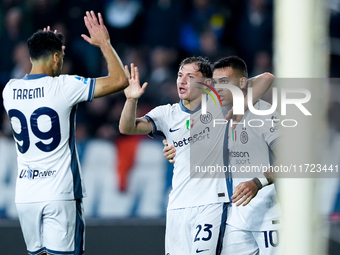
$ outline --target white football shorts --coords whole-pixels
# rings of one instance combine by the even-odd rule
[[[236,254],[239,255],[278,255],[283,254],[281,247],[282,247],[281,242],[280,230],[276,229],[275,230],[259,231],[252,231],[242,230],[227,224],[226,227],[223,243],[222,255]]]
[[[85,239],[85,224],[83,216],[83,206],[81,198],[76,200],[60,201],[50,201],[30,203],[16,203],[20,224],[29,255],[37,255],[45,253],[50,254],[56,254],[79,255],[84,253]]]
[[[221,246],[223,241],[223,237],[228,208],[229,204],[223,203],[217,203],[201,206],[167,210],[165,245],[165,251],[166,255],[212,255],[220,254]]]

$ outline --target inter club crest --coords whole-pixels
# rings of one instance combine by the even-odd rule
[[[209,112],[205,113],[207,114],[201,114],[200,116],[200,120],[203,124],[207,124],[212,121],[213,118],[211,113]]]
[[[248,135],[246,131],[242,131],[240,135],[240,141],[244,144],[246,144],[248,141]]]

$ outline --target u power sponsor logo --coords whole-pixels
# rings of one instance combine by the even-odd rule
[[[45,170],[27,169],[22,169],[20,173],[19,178],[26,178],[32,180],[40,178],[47,178],[55,176],[56,172],[56,170]]]

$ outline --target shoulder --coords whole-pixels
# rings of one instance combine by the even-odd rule
[[[178,115],[180,111],[180,108],[178,104],[166,104],[168,105],[164,105],[158,106],[154,108],[149,112],[145,115],[145,117],[153,119],[159,121],[157,120],[169,121],[172,115]]]
[[[256,109],[261,110],[267,110],[271,108],[273,106],[270,103],[260,99],[261,100],[258,100],[254,106]]]
[[[172,111],[180,109],[179,105],[177,102],[176,104],[172,104],[162,105],[156,107],[151,111],[158,110],[156,111],[168,112],[172,112]]]
[[[79,82],[81,83],[85,83],[85,84],[89,82],[90,80],[94,80],[90,78],[86,78],[78,75],[73,75],[64,74],[54,77],[50,77],[56,80],[67,81],[71,81],[71,82],[73,81],[79,83]]]
[[[83,79],[85,78],[78,76],[74,75],[70,75],[64,74],[62,75],[60,75],[56,77],[50,77],[57,81],[63,82],[67,81],[71,81],[78,82],[82,80]]]
[[[96,81],[96,79],[92,78],[85,78],[81,76],[75,75],[70,75],[64,74],[66,75],[60,75],[57,77],[50,77],[53,79],[54,83],[59,85],[60,86],[64,86],[69,88],[70,89],[79,90],[77,89],[83,90],[83,88],[94,88]],[[67,86],[70,85],[70,84],[75,86]]]
[[[8,81],[4,88],[2,92],[3,95],[6,95],[11,88],[14,83],[17,83],[22,81],[22,79],[12,79]]]
[[[4,88],[5,89],[11,86],[12,84],[23,81],[23,79],[10,79],[7,83]]]

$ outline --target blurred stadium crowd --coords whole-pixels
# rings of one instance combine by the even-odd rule
[[[236,54],[247,61],[251,75],[271,70],[272,42],[272,1],[264,0],[186,0],[70,0],[1,0],[0,25],[1,54],[0,65],[0,88],[4,86],[10,78],[21,78],[31,70],[26,44],[27,38],[34,32],[48,25],[64,34],[66,47],[63,73],[80,75],[86,77],[97,77],[105,75],[104,61],[100,50],[85,42],[80,35],[87,32],[83,19],[86,10],[92,10],[103,13],[105,23],[109,31],[112,43],[125,65],[133,62],[139,67],[141,80],[149,83],[146,93],[139,102],[139,107],[143,106],[143,113],[156,105],[169,103],[178,101],[175,83],[178,65],[183,58],[193,55],[203,55],[214,61],[222,56]],[[81,106],[78,115],[78,122],[83,130],[82,135],[115,139],[119,136],[117,124],[125,97],[121,94],[108,98],[96,100],[92,103]]]
[[[179,63],[183,58],[194,55],[207,56],[212,62],[226,55],[238,55],[246,61],[250,77],[266,71],[272,72],[273,42],[273,0],[87,0],[0,0],[0,92],[10,78],[22,78],[31,69],[26,41],[32,33],[49,25],[65,35],[66,45],[63,74],[75,74],[86,77],[97,77],[105,75],[105,62],[100,51],[83,40],[80,35],[86,31],[83,19],[86,10],[92,10],[102,13],[113,44],[124,64],[135,63],[139,68],[141,82],[147,81],[149,84],[145,93],[139,101],[139,111],[136,115],[141,116],[157,105],[177,102],[176,77]],[[88,189],[88,201],[85,201],[85,212],[91,217],[132,216],[164,216],[167,195],[171,185],[172,167],[162,157],[162,144],[160,140],[151,140],[144,136],[125,137],[118,132],[118,123],[125,99],[124,93],[93,100],[93,102],[80,104],[77,116],[77,135],[79,158],[83,165],[84,176]],[[8,121],[1,102],[0,109],[0,194],[7,194],[0,196],[0,218],[15,217],[14,201],[15,163],[15,150]],[[331,17],[330,24],[331,52],[330,77],[340,77],[340,0],[329,1]],[[340,131],[339,100],[335,100],[329,117],[334,120],[335,130]]]

